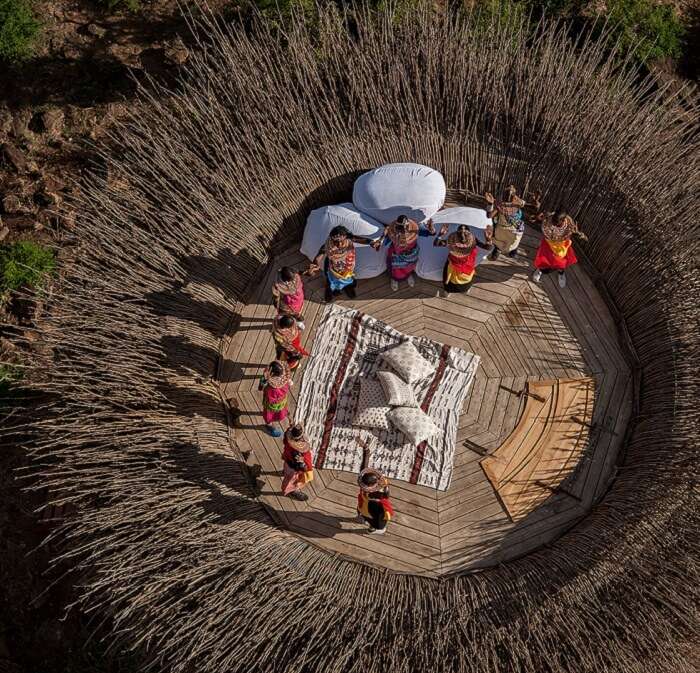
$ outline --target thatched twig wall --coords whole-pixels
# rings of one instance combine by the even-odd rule
[[[615,68],[598,43],[576,51],[556,25],[531,33],[521,24],[491,26],[488,36],[469,23],[425,13],[405,19],[322,13],[311,28],[299,21],[281,39],[260,26],[250,35],[205,17],[197,24],[202,46],[177,92],[144,93],[139,111],[112,132],[121,155],[105,154],[110,180],[91,179],[80,207],[81,257],[63,288],[43,336],[54,354],[49,382],[42,386],[57,400],[37,420],[38,441],[30,448],[42,486],[78,507],[65,526],[66,558],[89,572],[81,595],[85,606],[112,619],[114,631],[127,647],[147,646],[156,664],[173,673],[422,671],[625,672],[691,670],[675,643],[696,626],[698,510],[692,483],[696,476],[698,317],[698,177],[697,110],[683,110],[673,99]],[[214,377],[221,341],[234,309],[273,245],[297,239],[309,208],[341,199],[359,172],[387,161],[415,160],[441,170],[450,186],[478,193],[510,184],[543,190],[546,206],[565,205],[591,237],[586,249],[623,315],[644,372],[638,417],[616,484],[586,520],[553,545],[518,561],[481,573],[438,581],[389,574],[334,558],[275,527],[252,497],[239,460],[228,449],[228,430]]]

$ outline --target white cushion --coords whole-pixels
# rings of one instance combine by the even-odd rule
[[[487,225],[492,225],[491,219],[486,216],[486,212],[482,209],[467,207],[454,207],[441,210],[433,216],[436,232],[446,222],[449,226],[449,234],[455,231],[461,223],[469,226],[470,230],[481,242],[485,241],[484,231]],[[422,278],[435,281],[442,281],[443,268],[447,259],[448,252],[446,247],[434,247],[433,242],[433,237],[419,237],[418,241],[419,251],[419,257],[415,273]],[[477,247],[476,265],[483,261],[490,252]]]
[[[418,406],[412,387],[394,373],[389,371],[378,371],[377,376],[386,397],[386,402],[391,406]]]
[[[422,356],[410,340],[390,349],[383,353],[382,358],[382,362],[387,365],[403,379],[407,383],[412,384],[434,373],[435,367]]]
[[[383,235],[384,226],[358,210],[350,202],[337,205],[332,205],[313,210],[308,216],[300,251],[309,259],[313,261],[320,248],[326,241],[331,230],[336,226],[344,226],[351,234],[371,238],[376,238]],[[358,279],[376,277],[386,271],[386,250],[375,251],[368,245],[356,244],[356,258],[355,274]]]
[[[353,190],[353,204],[357,208],[376,220],[388,225],[400,215],[406,215],[417,222],[421,222],[433,216],[444,204],[446,193],[445,180],[439,172],[429,167],[412,163],[399,163],[385,165],[367,172],[356,179]]]
[[[353,419],[353,425],[364,428],[388,430],[389,426],[387,415],[390,409],[386,403],[384,393],[381,385],[377,379],[372,378],[362,377],[360,380],[360,387],[357,407],[355,415]]]
[[[427,414],[420,409],[415,407],[396,407],[388,412],[388,417],[391,423],[409,439],[412,443],[417,444],[430,439],[440,432],[439,428]]]

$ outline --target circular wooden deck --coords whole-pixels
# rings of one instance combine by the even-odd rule
[[[357,300],[341,299],[342,304],[363,311],[408,334],[425,337],[474,352],[482,361],[460,418],[452,481],[446,492],[393,480],[391,490],[397,516],[384,537],[371,536],[355,520],[356,474],[321,469],[307,491],[310,498],[305,504],[281,496],[281,441],[271,438],[263,429],[258,381],[264,365],[275,357],[269,327],[275,312],[270,302],[274,272],[282,263],[304,269],[307,263],[295,249],[274,260],[251,302],[243,308],[234,334],[229,339],[222,370],[223,395],[241,414],[230,438],[250,466],[259,473],[260,499],[274,518],[282,526],[330,552],[397,572],[434,576],[480,569],[526,554],[551,541],[583,517],[608,486],[631,412],[632,386],[630,371],[619,347],[616,328],[603,300],[579,264],[568,272],[568,286],[560,290],[555,277],[545,277],[539,286],[528,279],[539,235],[528,228],[518,258],[481,264],[469,295],[436,298],[438,284],[419,280],[413,289],[403,284],[398,293],[391,292],[387,275],[359,282]],[[480,463],[484,456],[498,450],[516,428],[526,403],[520,394],[527,382],[592,377],[595,386],[591,425],[580,460],[564,491],[553,492],[524,517],[512,520]],[[322,279],[307,280],[305,347],[310,351],[323,305]],[[294,396],[298,394],[304,367],[295,376]]]

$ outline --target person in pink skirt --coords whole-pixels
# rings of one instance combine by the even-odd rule
[[[290,267],[285,266],[279,269],[278,273],[278,277],[272,288],[272,292],[275,306],[278,312],[278,316],[287,315],[292,317],[296,320],[298,328],[301,330],[305,329],[304,320],[302,313],[304,302],[304,287],[301,274]]]
[[[263,419],[265,423],[267,432],[274,437],[280,437],[283,433],[280,428],[275,427],[274,423],[280,424],[288,415],[288,396],[292,381],[288,364],[275,359],[265,370],[262,376],[259,387],[262,391],[263,397]]]
[[[288,428],[284,435],[282,456],[283,462],[283,478],[281,488],[283,495],[302,501],[308,500],[308,496],[301,490],[312,481],[314,476],[312,458],[311,447],[306,437],[301,423],[295,423]]]

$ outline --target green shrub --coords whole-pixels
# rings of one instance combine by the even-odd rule
[[[666,57],[679,58],[682,54],[685,28],[671,6],[654,4],[651,0],[608,0],[607,16],[614,29],[613,38],[619,40],[619,51],[621,55],[627,53],[631,48],[636,47],[635,56],[639,62],[644,63],[656,59]]]
[[[29,58],[33,52],[33,46],[39,31],[39,25],[27,0],[0,0],[0,61],[20,61]]]
[[[0,246],[0,294],[5,294],[9,291],[25,288],[41,289],[47,275],[51,274],[55,268],[55,255],[52,249],[30,241],[20,241],[12,244]]]

